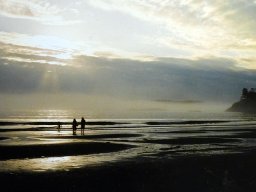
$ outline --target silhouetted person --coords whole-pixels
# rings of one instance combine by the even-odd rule
[[[58,132],[60,132],[61,126],[61,122],[58,122],[57,127]]]
[[[73,135],[76,135],[76,132],[78,124],[76,120],[77,119],[73,119],[72,127],[73,131]]]
[[[86,122],[84,118],[85,117],[82,117],[81,122],[81,135],[84,135],[85,126]]]

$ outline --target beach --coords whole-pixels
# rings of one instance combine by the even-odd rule
[[[255,191],[256,184],[255,161],[255,152],[245,154],[201,157],[196,156],[172,160],[162,159],[155,160],[141,159],[135,161],[122,162],[84,168],[71,171],[67,171],[45,172],[41,173],[33,172],[11,173],[1,173],[0,176],[3,191],[196,191],[201,192],[210,191],[251,192]]]
[[[227,191],[248,192],[255,191],[256,185],[256,150],[256,124],[254,120],[242,119],[238,120],[234,119],[187,120],[91,120],[86,124],[85,135],[81,135],[79,128],[76,135],[72,135],[71,121],[63,121],[61,131],[56,130],[57,121],[1,121],[0,138],[0,178],[3,191],[128,191],[184,191],[207,192]]]

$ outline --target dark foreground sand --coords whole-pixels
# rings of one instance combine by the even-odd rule
[[[136,159],[124,162],[113,163],[106,165],[97,166],[84,168],[67,172],[62,171],[41,173],[0,173],[1,191],[59,191],[63,192],[68,191],[143,191],[151,192],[156,191],[163,191],[216,192],[255,192],[256,188],[256,159],[255,150],[241,154],[219,155],[203,157],[197,156],[190,156],[185,158],[149,160],[151,159]]]
[[[101,153],[105,154],[116,151],[120,151],[142,145],[153,144],[149,146],[164,144],[166,147],[160,150],[152,156],[139,156],[130,159],[108,162],[66,171],[26,172],[25,171],[9,173],[7,172],[0,172],[1,191],[27,191],[44,192],[48,191],[61,192],[85,191],[92,192],[104,191],[117,192],[207,192],[256,192],[256,151],[255,146],[250,147],[246,147],[245,143],[255,142],[256,132],[255,127],[240,129],[225,130],[213,128],[209,130],[186,130],[183,135],[182,131],[168,130],[158,133],[158,137],[140,137],[140,134],[99,134],[80,136],[73,136],[65,135],[46,137],[42,137],[42,139],[72,139],[77,141],[64,144],[55,143],[39,145],[40,144],[26,145],[4,145],[0,146],[0,159],[5,160],[12,159],[46,157],[54,157],[70,155],[80,155]],[[208,152],[206,157],[197,153],[191,155],[199,149],[195,146],[211,144],[218,148],[219,145],[226,149],[222,155],[209,155],[212,148],[207,148]],[[232,134],[197,136],[186,136],[187,133],[210,133],[215,130],[225,133],[232,131]],[[182,134],[178,138],[160,137],[169,132]],[[243,153],[229,154],[228,150],[237,149],[233,151]],[[185,149],[185,145],[194,146],[192,149]],[[180,146],[176,151],[171,148],[176,146]],[[182,151],[183,156],[174,155]],[[114,138],[120,138],[117,140],[110,140]],[[2,141],[7,137],[1,137]],[[97,138],[97,142],[93,141]],[[186,152],[190,152],[187,156]]]

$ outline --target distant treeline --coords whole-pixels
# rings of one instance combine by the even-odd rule
[[[254,99],[252,100],[256,99],[256,94],[255,90],[256,90],[255,88],[251,88],[249,91],[247,88],[243,88],[241,98],[241,100],[250,99]]]

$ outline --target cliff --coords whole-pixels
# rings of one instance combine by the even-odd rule
[[[252,113],[256,113],[256,92],[254,90],[256,89],[252,88],[249,92],[245,87],[242,92],[242,93],[240,101],[239,101],[235,103],[229,108],[228,107],[227,111],[231,112],[235,112]]]

